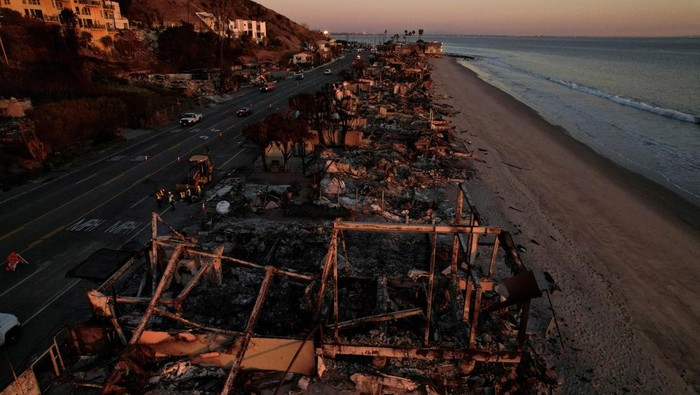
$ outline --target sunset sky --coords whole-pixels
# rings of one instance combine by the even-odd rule
[[[700,0],[597,0],[575,1],[550,0],[279,0],[256,0],[261,4],[299,23],[306,23],[311,29],[328,30],[332,33],[351,32],[383,33],[385,29],[391,34],[423,28],[427,34],[546,35],[579,36],[683,36],[700,35]]]

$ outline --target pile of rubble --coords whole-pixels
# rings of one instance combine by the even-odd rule
[[[98,324],[73,332],[83,355],[97,349],[118,350],[85,361],[67,374],[75,391],[111,393],[287,394],[291,393],[444,394],[546,392],[556,385],[556,373],[528,346],[527,322],[531,300],[547,292],[548,282],[525,267],[507,231],[484,225],[465,188],[471,175],[469,160],[473,157],[455,137],[447,116],[457,113],[450,106],[433,103],[428,62],[418,53],[399,48],[378,54],[358,78],[335,87],[333,105],[344,110],[347,127],[344,147],[319,150],[310,165],[305,183],[257,183],[239,175],[222,181],[206,195],[212,209],[187,228],[178,231],[153,214],[152,240],[144,259],[134,258],[101,287],[88,293]]]

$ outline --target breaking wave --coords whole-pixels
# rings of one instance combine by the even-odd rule
[[[696,124],[700,124],[700,116],[694,115],[671,109],[660,107],[634,99],[623,97],[587,86],[570,81],[555,78],[528,70],[523,69],[504,62],[499,59],[479,57],[474,56],[471,60],[482,60],[499,67],[510,69],[519,72],[527,74],[536,78],[550,82],[584,93],[602,98],[618,104],[670,118],[682,121]]]
[[[561,80],[545,76],[537,75],[537,77],[553,82],[571,89],[599,97],[616,103],[663,116],[691,123],[700,124],[700,117],[684,113],[676,110],[659,107],[636,100],[622,97],[606,92],[570,81]]]

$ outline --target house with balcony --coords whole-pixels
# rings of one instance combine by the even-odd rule
[[[262,21],[238,19],[232,20],[228,20],[226,25],[219,25],[219,19],[214,14],[207,12],[196,12],[195,14],[201,21],[205,25],[214,33],[222,37],[239,38],[244,35],[249,35],[254,42],[259,43],[266,38],[266,22]]]
[[[0,0],[0,7],[16,11],[25,16],[40,19],[48,23],[60,24],[60,13],[65,9],[72,10],[75,16],[78,31],[88,31],[92,36],[94,44],[100,45],[100,39],[106,36],[113,36],[116,31],[129,28],[129,21],[121,15],[118,1],[102,0]]]

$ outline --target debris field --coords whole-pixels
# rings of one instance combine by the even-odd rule
[[[200,394],[437,394],[549,392],[557,387],[556,374],[530,344],[542,335],[527,331],[531,302],[546,293],[553,284],[527,267],[507,230],[485,222],[469,197],[470,161],[479,160],[455,134],[449,119],[459,111],[439,101],[432,89],[429,61],[419,43],[380,50],[365,64],[350,71],[351,78],[323,89],[328,116],[310,122],[315,136],[308,141],[309,153],[293,159],[287,172],[262,174],[257,166],[225,177],[206,193],[207,210],[194,217],[190,225],[177,230],[153,212],[151,243],[99,287],[86,293],[96,318],[78,328],[72,328],[70,337],[76,355],[57,381],[73,393]]]

